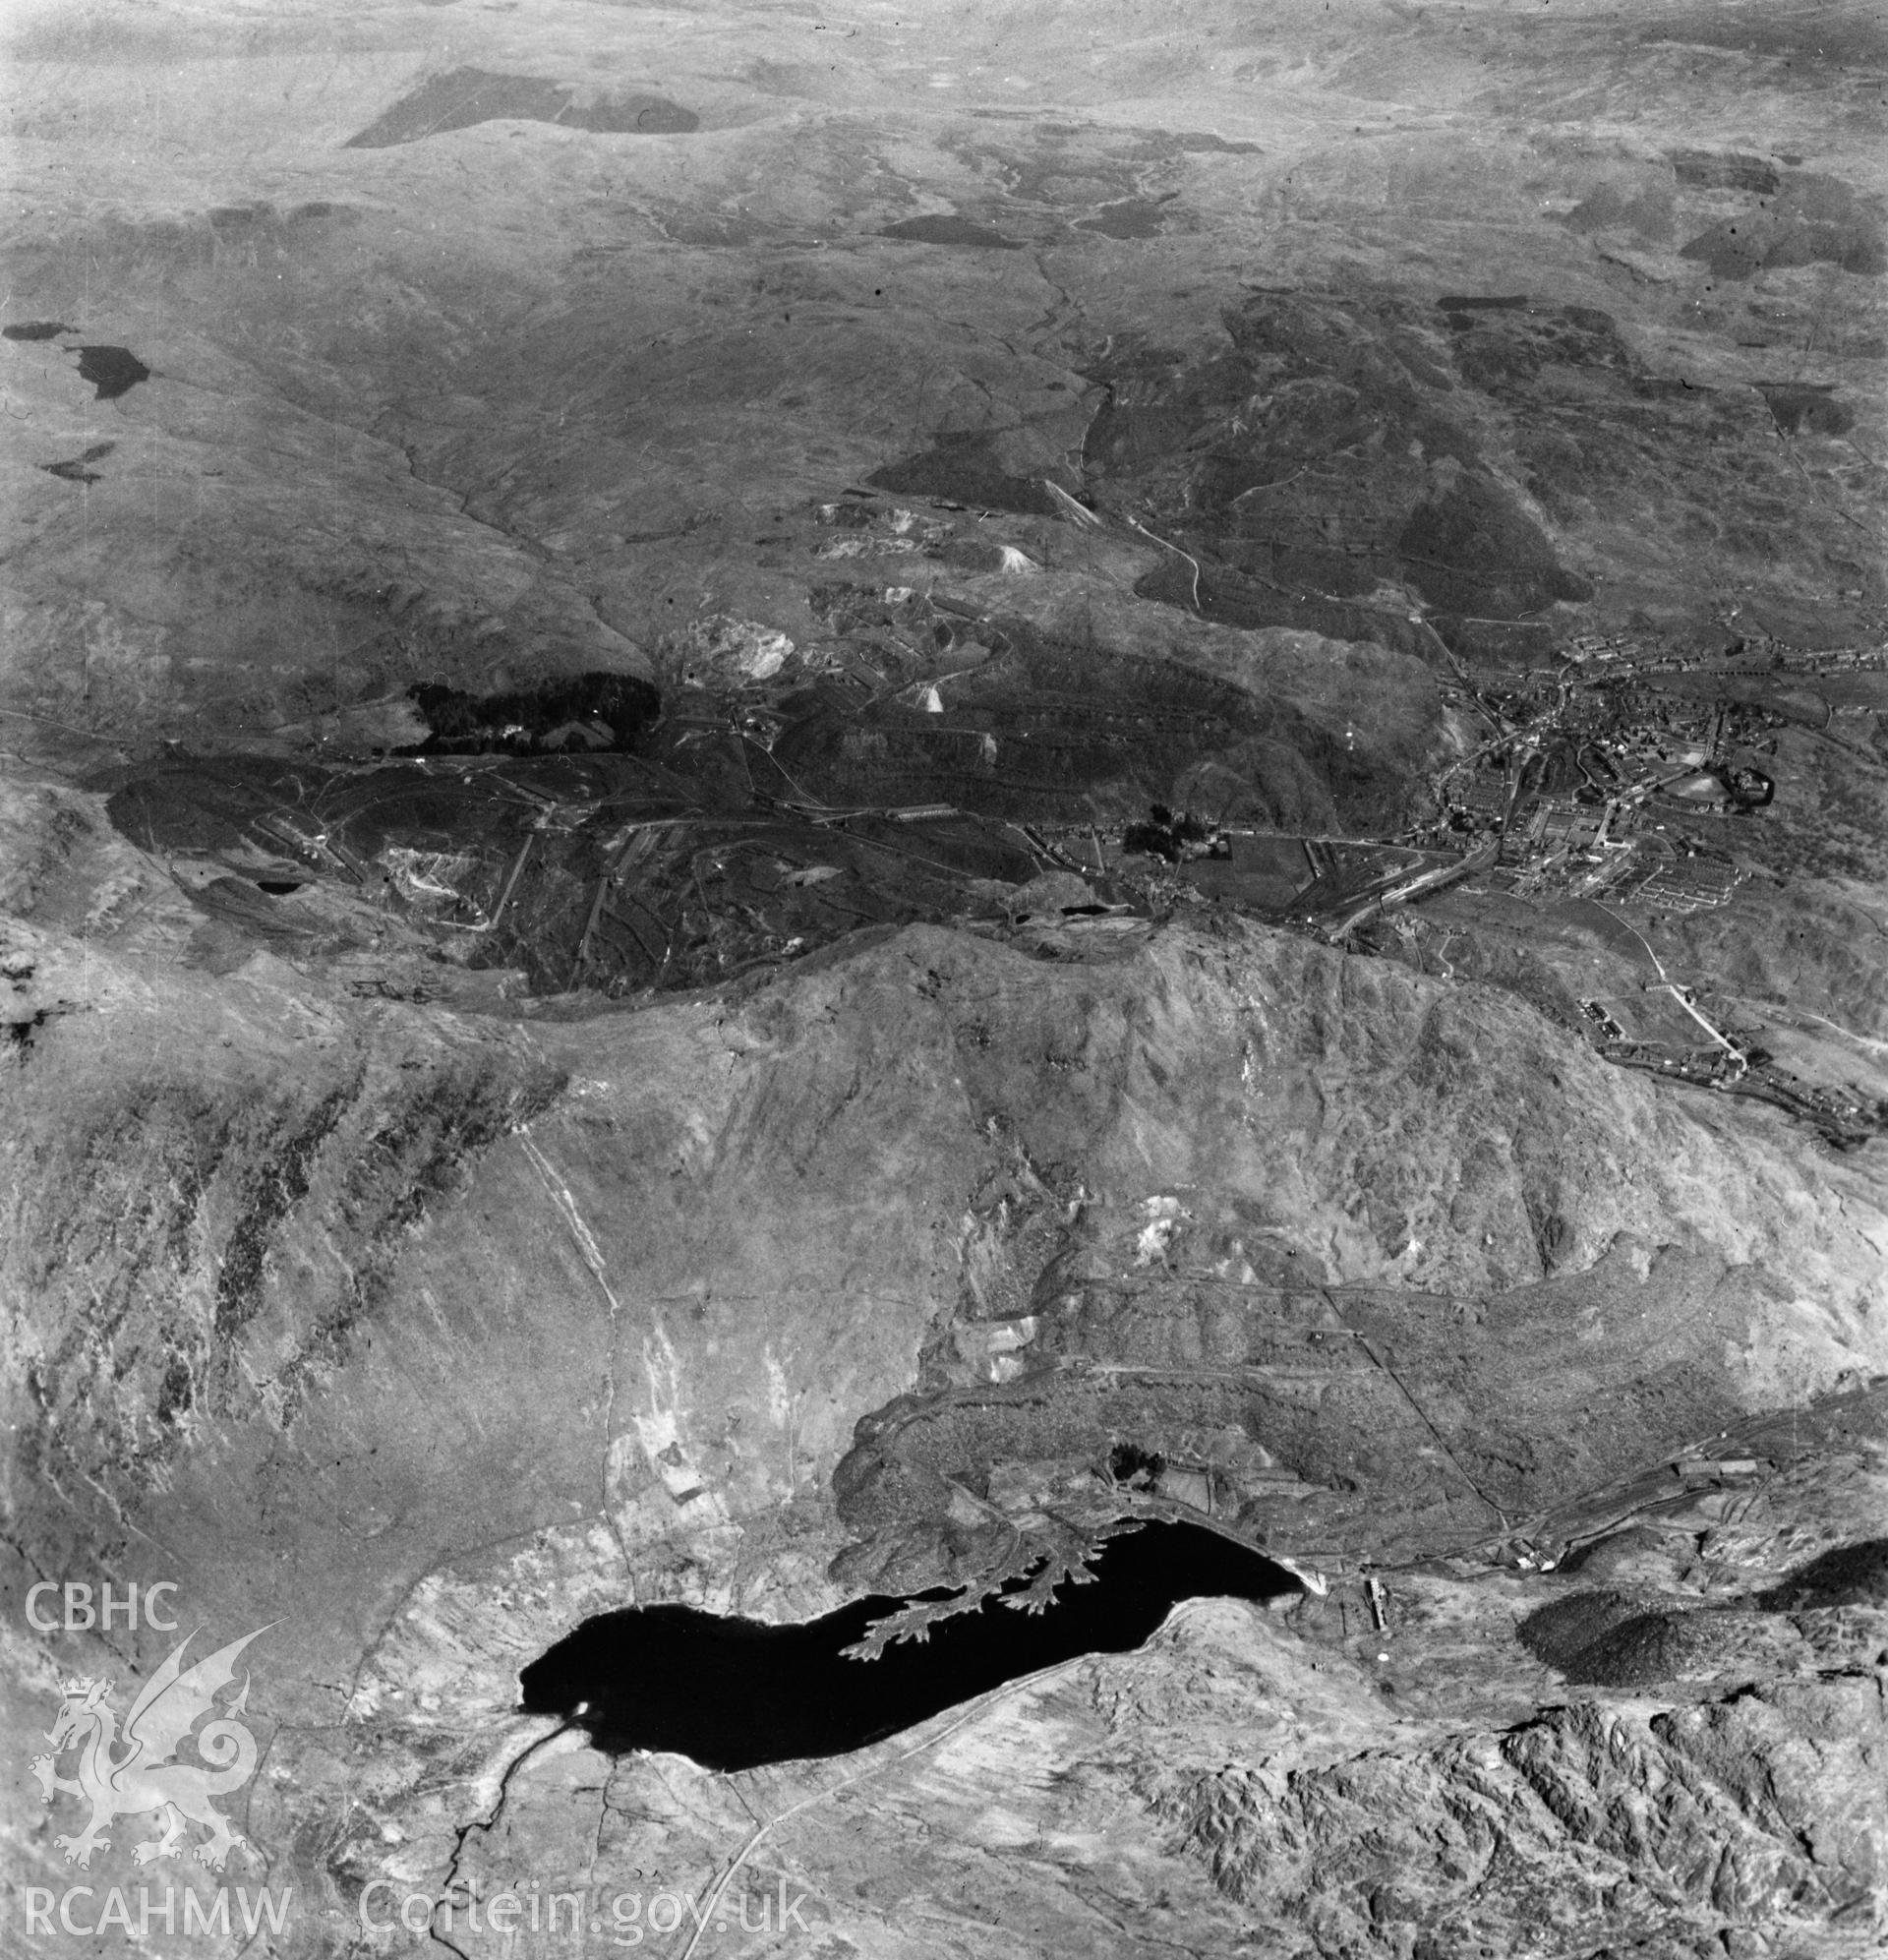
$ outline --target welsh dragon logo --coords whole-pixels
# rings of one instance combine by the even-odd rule
[[[235,1679],[237,1658],[262,1628],[185,1669],[184,1654],[194,1633],[179,1642],[135,1699],[119,1736],[117,1715],[106,1700],[111,1682],[88,1677],[63,1682],[61,1710],[48,1736],[52,1749],[32,1758],[30,1767],[49,1804],[62,1793],[90,1803],[90,1818],[79,1834],[54,1838],[69,1864],[88,1869],[94,1851],[110,1848],[102,1830],[118,1816],[160,1815],[161,1835],[133,1847],[135,1864],[176,1854],[191,1824],[203,1825],[211,1835],[191,1854],[211,1871],[221,1871],[230,1852],[245,1845],[211,1800],[239,1789],[254,1775],[259,1757],[254,1735],[240,1720],[248,1698],[248,1675],[234,1700],[217,1710],[215,1696]],[[218,1715],[196,1734],[195,1747],[202,1763],[178,1760],[175,1753],[203,1715]],[[79,1752],[77,1777],[58,1775],[57,1760],[70,1750]]]

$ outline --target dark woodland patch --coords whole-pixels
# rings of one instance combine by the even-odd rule
[[[1021,242],[1009,239],[990,228],[955,214],[923,214],[880,228],[879,236],[911,242],[974,249],[1021,250]]]
[[[89,470],[87,465],[111,453],[116,446],[115,443],[107,442],[88,446],[79,457],[39,466],[47,473],[65,480],[88,484],[101,480],[99,473]]]
[[[636,677],[600,671],[557,679],[533,688],[478,697],[435,683],[416,685],[409,692],[432,730],[429,740],[410,752],[425,754],[452,752],[532,754],[545,752],[628,749],[661,711],[658,689]]]
[[[81,379],[95,385],[95,399],[113,399],[125,394],[134,386],[149,379],[151,371],[125,347],[105,345],[86,345],[66,350],[80,355],[79,372]]]
[[[995,457],[993,433],[983,431],[958,432],[939,431],[929,450],[878,469],[866,481],[879,490],[957,503],[973,507],[1001,509],[1021,514],[1055,515],[1056,505],[1037,480],[1010,475]]]
[[[1765,399],[1779,432],[1788,435],[1806,433],[1828,436],[1841,436],[1855,425],[1855,412],[1835,398],[1834,385],[1794,383],[1756,383],[1755,386]]]
[[[574,89],[543,79],[490,72],[468,66],[432,78],[389,108],[374,123],[348,141],[347,148],[392,147],[501,119],[547,122],[600,134],[684,134],[699,129],[699,116],[663,96],[639,93],[609,95],[579,104]]]
[[[1134,240],[1155,237],[1164,229],[1161,205],[1152,201],[1129,199],[1108,205],[1093,216],[1078,220],[1075,228],[1094,232],[1120,240]]]

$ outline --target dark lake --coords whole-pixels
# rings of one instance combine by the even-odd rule
[[[1260,1601],[1299,1590],[1298,1581],[1274,1563],[1210,1530],[1183,1523],[1153,1523],[1108,1540],[1094,1564],[1094,1582],[1061,1587],[1050,1609],[1034,1616],[987,1599],[977,1611],[936,1624],[927,1640],[898,1642],[874,1660],[850,1659],[842,1651],[904,1602],[870,1597],[815,1621],[783,1628],[671,1604],[595,1616],[522,1671],[523,1709],[578,1721],[605,1752],[668,1751],[719,1771],[845,1753],[902,1731],[1015,1679],[1079,1655],[1131,1651],[1156,1631],[1176,1602],[1195,1596],[1230,1596]]]

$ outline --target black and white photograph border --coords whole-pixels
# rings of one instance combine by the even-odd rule
[[[12,0],[0,13],[0,1946],[25,1960],[1081,1959],[1093,1953],[1310,1960],[1862,1960],[1888,1938],[1888,20],[1873,0]]]

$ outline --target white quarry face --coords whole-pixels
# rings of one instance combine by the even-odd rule
[[[1888,1825],[1878,1756],[1888,1385],[1888,706],[1880,23],[1842,9],[1245,5],[772,9],[26,0],[9,10],[0,709],[0,1387],[8,1450],[0,1632],[11,1938],[27,1954],[711,1953],[1860,1954],[1879,1944]]]

